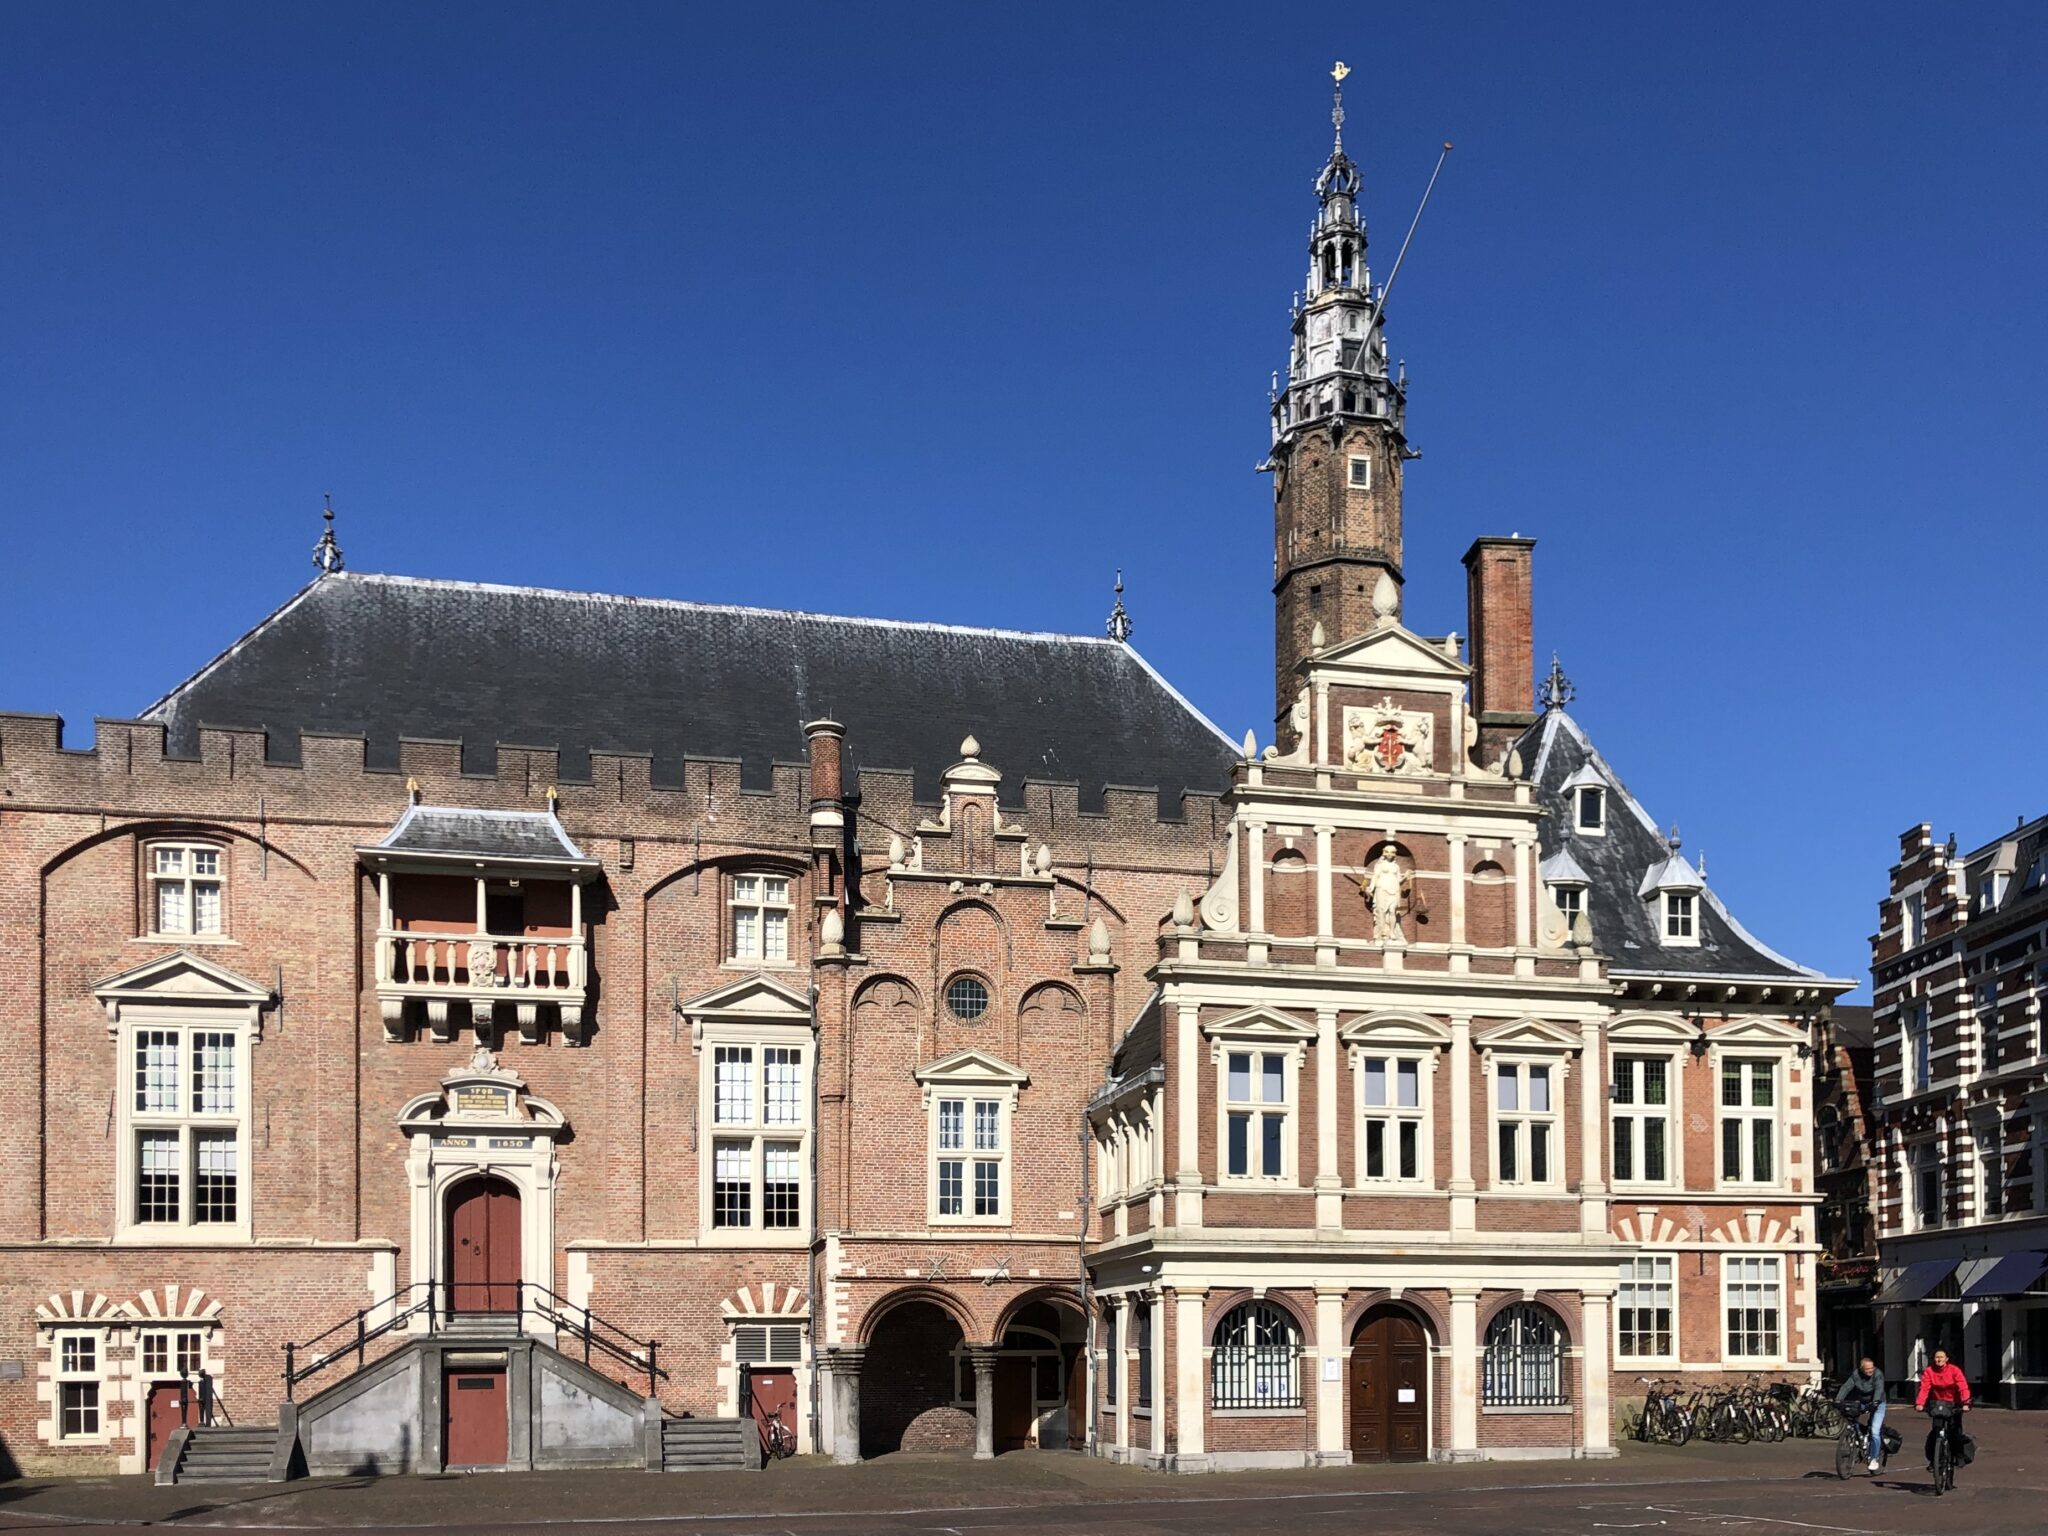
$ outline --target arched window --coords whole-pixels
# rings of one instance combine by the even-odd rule
[[[1561,1405],[1567,1402],[1564,1369],[1564,1332],[1558,1317],[1546,1307],[1533,1303],[1518,1303],[1505,1308],[1490,1323],[1486,1334],[1483,1364],[1483,1402],[1488,1406],[1524,1407]]]
[[[1300,1334],[1292,1318],[1280,1308],[1265,1302],[1246,1302],[1230,1310],[1219,1323],[1215,1332],[1212,1362],[1212,1406],[1217,1409],[1295,1408],[1302,1406],[1299,1372]]]

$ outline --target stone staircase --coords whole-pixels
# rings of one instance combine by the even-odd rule
[[[279,1434],[277,1426],[205,1426],[180,1430],[172,1437],[155,1473],[157,1484],[262,1482],[268,1480]]]
[[[752,1419],[666,1418],[661,1423],[662,1449],[662,1469],[667,1472],[717,1470],[758,1470],[762,1463],[759,1429]]]

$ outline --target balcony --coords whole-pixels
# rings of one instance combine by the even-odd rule
[[[496,1034],[498,1005],[509,1005],[524,1040],[540,1039],[543,1005],[553,1005],[566,1036],[580,1043],[589,987],[587,942],[582,935],[512,937],[487,933],[438,933],[383,927],[377,932],[376,985],[388,1038],[403,1038],[407,1004],[417,1001],[435,1040],[450,1041],[465,1026],[473,1026],[481,1037]]]

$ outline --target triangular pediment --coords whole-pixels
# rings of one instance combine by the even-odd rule
[[[1282,1012],[1267,1007],[1252,1007],[1215,1020],[1203,1022],[1203,1034],[1214,1036],[1226,1035],[1233,1039],[1266,1040],[1292,1043],[1315,1040],[1317,1031],[1313,1026]]]
[[[1314,671],[1333,670],[1399,674],[1403,676],[1462,680],[1470,676],[1470,668],[1446,653],[1442,645],[1422,638],[1398,624],[1391,624],[1317,654],[1309,664]]]
[[[1526,1049],[1550,1051],[1578,1049],[1582,1043],[1578,1032],[1535,1019],[1520,1019],[1501,1024],[1475,1034],[1473,1042],[1488,1051]]]
[[[275,1003],[274,991],[212,960],[186,950],[177,950],[158,956],[97,984],[92,990],[112,1023],[118,1023],[121,1008],[139,1006],[209,1007],[239,1011],[253,1024],[260,1019],[260,1011]]]
[[[787,1018],[793,1015],[809,1017],[808,997],[766,975],[757,973],[740,979],[680,1004],[678,1009],[689,1017],[764,1017]]]
[[[1795,1046],[1810,1041],[1808,1030],[1781,1020],[1759,1017],[1748,1017],[1709,1030],[1707,1037],[1709,1044],[1719,1046]]]
[[[1020,1087],[1029,1082],[1029,1076],[1023,1070],[988,1052],[967,1047],[916,1069],[913,1077],[921,1083],[974,1084]]]

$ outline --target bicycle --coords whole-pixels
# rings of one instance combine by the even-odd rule
[[[1677,1395],[1677,1383],[1656,1378],[1638,1377],[1646,1386],[1643,1411],[1637,1426],[1637,1436],[1642,1441],[1667,1443],[1683,1447],[1693,1432],[1692,1412],[1689,1405],[1681,1404]]]
[[[1881,1464],[1889,1458],[1880,1433],[1873,1447],[1868,1426],[1874,1415],[1869,1409],[1843,1414],[1843,1423],[1836,1440],[1835,1467],[1837,1478],[1845,1480],[1874,1459]]]
[[[1959,1426],[1960,1406],[1956,1404],[1936,1402],[1930,1404],[1927,1410],[1929,1418],[1934,1421],[1940,1432],[1936,1436],[1932,1463],[1936,1497],[1954,1489],[1955,1451],[1952,1440]]]
[[[796,1450],[796,1437],[777,1412],[768,1416],[763,1422],[764,1449],[770,1458],[783,1459],[792,1456]]]

